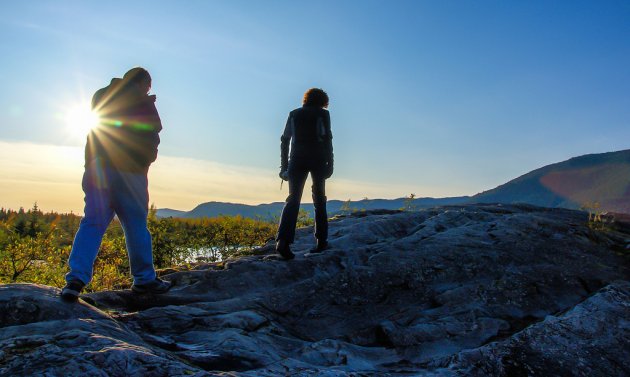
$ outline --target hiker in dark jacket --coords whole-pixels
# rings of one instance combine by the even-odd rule
[[[288,260],[294,257],[289,245],[294,241],[295,231],[302,193],[308,174],[312,174],[312,195],[315,211],[315,235],[317,243],[315,248],[310,252],[320,252],[328,247],[328,223],[326,206],[325,181],[333,174],[333,153],[330,115],[327,109],[329,102],[328,95],[322,89],[310,88],[304,95],[302,107],[294,110],[290,113],[281,140],[281,165],[280,178],[289,181],[289,193],[282,214],[276,239],[276,251]]]
[[[148,169],[157,156],[157,148],[160,141],[159,134],[162,126],[155,104],[156,97],[147,95],[151,87],[151,77],[145,69],[137,67],[128,71],[122,79],[114,78],[108,86],[97,91],[92,99],[92,110],[99,115],[100,123],[88,134],[85,152],[85,169],[82,184],[85,195],[85,212],[74,241],[69,259],[70,272],[66,276],[66,284],[61,293],[62,298],[71,301],[76,300],[84,287],[92,280],[93,267],[104,233],[113,218],[117,214],[123,228],[134,282],[131,290],[137,293],[165,293],[170,287],[170,283],[157,278],[153,263],[151,236],[147,228],[148,202]]]

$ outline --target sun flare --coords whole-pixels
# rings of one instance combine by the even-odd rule
[[[81,137],[87,135],[91,129],[97,126],[99,122],[99,118],[97,114],[90,110],[90,104],[85,103],[74,106],[68,109],[65,119],[66,121],[66,125],[70,133],[76,136]]]

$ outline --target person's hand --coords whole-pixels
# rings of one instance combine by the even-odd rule
[[[334,168],[334,164],[333,160],[331,160],[326,163],[325,172],[325,177],[326,179],[330,178],[333,174]]]
[[[288,171],[289,170],[281,170],[279,174],[279,176],[282,180],[287,181],[289,180]]]

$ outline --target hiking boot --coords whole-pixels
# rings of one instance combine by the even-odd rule
[[[76,302],[79,297],[81,292],[85,285],[84,283],[78,280],[72,280],[68,282],[62,290],[60,295],[63,300],[69,302]]]
[[[156,277],[154,281],[144,284],[133,284],[131,289],[134,293],[141,294],[145,294],[149,293],[154,294],[161,294],[165,293],[172,287],[172,283],[168,281],[160,280],[162,279]]]
[[[291,251],[289,245],[285,240],[279,239],[276,244],[276,251],[286,260],[290,260],[294,258],[295,256]]]
[[[318,238],[316,247],[310,250],[309,252],[312,253],[319,253],[328,248],[328,242],[325,240],[321,240],[319,239]]]

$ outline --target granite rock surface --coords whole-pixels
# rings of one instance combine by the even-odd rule
[[[84,295],[84,300],[71,305],[58,299],[59,289],[22,283],[0,286],[0,376],[356,376],[525,376],[548,375],[587,376],[630,376],[630,228],[625,221],[606,216],[601,223],[590,223],[585,212],[518,205],[470,205],[441,207],[415,212],[375,211],[334,218],[330,224],[330,248],[321,254],[308,253],[314,242],[311,228],[299,229],[294,246],[297,258],[286,263],[275,255],[271,243],[255,251],[257,255],[165,275],[176,285],[168,294],[139,296],[127,291],[109,291]]]

